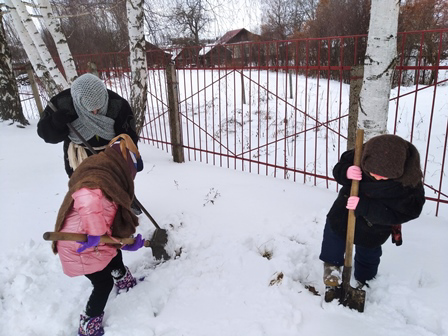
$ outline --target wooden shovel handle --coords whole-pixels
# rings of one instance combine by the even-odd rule
[[[353,250],[354,237],[355,229],[356,219],[354,210],[349,210],[348,217],[345,254],[344,267],[352,268]],[[356,138],[354,156],[354,165],[360,167],[361,161],[362,151],[364,136],[364,130],[358,129],[356,133]],[[352,180],[350,196],[358,196],[359,188],[359,180]]]
[[[85,234],[64,232],[45,232],[43,235],[43,239],[49,241],[58,241],[62,240],[67,241],[76,241],[83,242],[87,241],[87,235]],[[106,235],[102,235],[99,242],[103,243],[117,245],[129,245],[134,243],[135,239],[133,238],[125,238],[111,237]],[[144,246],[146,247],[150,247],[150,241],[145,239]]]

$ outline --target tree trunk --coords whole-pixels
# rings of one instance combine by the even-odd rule
[[[65,77],[68,84],[71,84],[77,77],[76,66],[67,42],[67,40],[62,30],[60,21],[55,18],[49,0],[40,0],[40,10],[43,17],[44,22],[50,33],[55,43],[57,50],[59,56],[63,67],[65,72]]]
[[[56,84],[58,88],[58,92],[68,88],[68,84],[62,74],[57,67],[57,66],[48,50],[29,13],[26,8],[25,4],[20,0],[10,0],[15,7],[18,14],[34,44],[41,58]]]
[[[364,69],[363,84],[360,97],[358,120],[358,127],[365,130],[365,141],[377,135],[387,133],[387,128],[388,112],[390,93],[392,82],[393,71],[395,67],[399,6],[399,0],[372,0],[371,5],[371,15],[369,27],[368,41],[364,63]]]
[[[29,125],[28,120],[24,117],[17,86],[17,83],[13,72],[10,52],[6,42],[6,37],[3,25],[3,14],[0,8],[0,96],[2,97],[0,100],[0,118],[3,120],[12,120],[13,122],[17,122],[23,126]]]
[[[9,13],[11,16],[15,29],[25,51],[33,67],[37,76],[41,82],[44,86],[47,93],[50,97],[56,95],[60,91],[57,85],[41,58],[34,43],[29,35],[11,1],[12,0],[5,0],[5,4],[10,11]]]
[[[146,111],[147,93],[147,72],[146,49],[146,44],[144,32],[144,23],[143,0],[127,0],[126,6],[127,8],[127,12],[129,36],[130,57],[131,75],[131,84],[130,105],[134,113],[136,121],[136,129],[138,134],[139,134],[143,126]]]

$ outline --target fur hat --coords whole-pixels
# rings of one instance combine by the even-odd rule
[[[416,185],[421,182],[422,176],[420,165],[420,158],[417,150],[414,145],[398,136],[386,134],[372,138],[365,143],[363,150],[361,161],[361,168],[368,173],[372,173],[386,177],[390,179],[394,179],[400,182],[404,185]]]

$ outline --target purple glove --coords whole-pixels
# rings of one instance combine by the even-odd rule
[[[80,253],[84,251],[86,249],[91,247],[98,246],[101,236],[99,236],[87,235],[87,242],[77,242],[81,244],[81,245],[77,250],[78,253]]]
[[[347,178],[353,180],[358,180],[358,181],[362,179],[362,173],[361,168],[355,165],[353,165],[349,167],[346,174]]]
[[[132,251],[136,251],[142,247],[143,247],[144,243],[145,243],[145,239],[142,238],[141,234],[138,234],[135,238],[134,243],[129,245],[126,245],[122,247],[122,250]]]
[[[355,210],[357,206],[359,201],[359,197],[355,196],[350,196],[348,199],[346,208],[350,210]]]

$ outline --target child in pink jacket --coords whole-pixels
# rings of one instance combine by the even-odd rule
[[[84,275],[92,282],[93,290],[85,308],[85,312],[81,314],[78,335],[88,335],[99,336],[104,334],[102,323],[106,303],[114,284],[120,291],[129,289],[136,285],[136,280],[132,275],[127,267],[123,264],[121,250],[114,245],[100,244],[100,236],[104,235],[120,237],[129,237],[135,232],[135,228],[138,224],[138,220],[130,208],[134,193],[134,186],[133,182],[138,168],[142,163],[136,146],[128,136],[124,134],[112,140],[109,147],[105,151],[87,158],[75,171],[69,180],[69,190],[59,211],[55,231],[87,234],[87,242],[58,241],[53,244],[53,251],[59,255],[64,273],[70,276]],[[143,246],[144,241],[139,233],[136,238],[134,244],[122,247],[123,250],[135,251]]]

